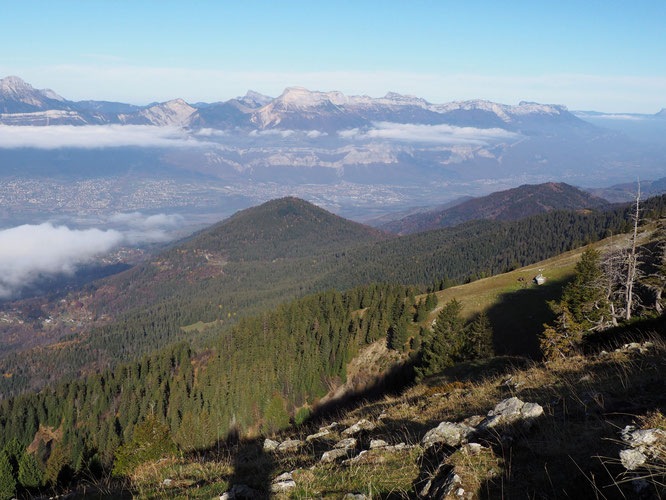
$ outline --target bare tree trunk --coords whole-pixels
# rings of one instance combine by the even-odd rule
[[[632,246],[628,258],[627,275],[625,289],[626,306],[625,315],[625,320],[630,320],[633,302],[633,289],[636,278],[637,258],[636,252],[638,227],[640,212],[640,182],[638,182],[638,188],[636,198],[635,212],[633,217],[634,221],[634,226],[632,238]]]

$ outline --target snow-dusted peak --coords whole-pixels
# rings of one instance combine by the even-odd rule
[[[662,108],[659,112],[656,113],[656,116],[661,117],[666,117],[666,108]]]
[[[272,97],[264,95],[258,92],[249,89],[245,95],[246,96],[238,97],[235,99],[249,107],[254,108],[262,107],[270,103],[273,99]]]
[[[56,100],[61,102],[65,102],[67,100],[61,96],[51,89],[40,89],[39,92],[45,97],[49,99]]]
[[[4,95],[13,94],[17,95],[21,95],[27,93],[34,92],[35,89],[29,84],[20,78],[16,76],[8,76],[0,80],[0,91]]]
[[[147,123],[158,126],[165,126],[176,125],[181,126],[185,124],[189,117],[197,110],[182,99],[179,98],[162,103],[155,104],[136,113],[130,114],[121,114],[117,116],[122,123]]]
[[[428,102],[424,99],[411,95],[406,94],[402,94],[394,92],[388,92],[382,100],[391,102],[392,103],[400,105],[414,105],[422,107],[428,105]]]

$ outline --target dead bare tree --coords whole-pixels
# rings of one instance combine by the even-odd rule
[[[640,199],[641,193],[639,180],[638,182],[637,192],[635,202],[635,211],[632,217],[633,221],[633,231],[631,239],[631,247],[628,254],[626,279],[625,286],[625,320],[630,320],[634,303],[634,286],[637,280],[638,266],[637,244],[638,234],[638,228],[640,217]]]

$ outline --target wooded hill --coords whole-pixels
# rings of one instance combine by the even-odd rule
[[[182,328],[200,322],[216,324],[223,331],[245,315],[264,311],[291,297],[305,295],[333,287],[339,290],[379,282],[426,287],[434,283],[458,283],[503,272],[539,261],[614,233],[629,231],[629,209],[622,207],[603,212],[555,211],[512,222],[474,221],[450,228],[387,239],[380,233],[332,215],[303,201],[291,198],[269,203],[236,216],[232,223],[219,225],[169,249],[149,262],[98,283],[88,291],[91,296],[88,307],[98,316],[109,315],[115,321],[62,338],[51,347],[33,349],[5,357],[0,364],[0,393],[7,395],[85,373],[102,370],[117,363],[136,359],[156,349],[184,339],[205,345],[212,333]],[[666,196],[645,201],[645,216],[665,214]],[[292,240],[304,246],[295,253],[305,252],[308,243],[313,254],[307,257],[283,258]],[[277,206],[285,212],[271,225],[262,225],[265,211]],[[350,241],[350,249],[327,253],[327,226],[334,224],[332,248],[340,248]],[[251,246],[244,255],[243,227],[254,236],[248,240]],[[305,233],[295,220],[306,220],[310,230]],[[278,238],[277,243],[263,242],[261,235]],[[251,256],[259,260],[239,260],[241,255]]]
[[[7,399],[0,403],[0,465],[19,478],[24,492],[37,491],[40,484],[65,485],[73,478],[98,477],[113,470],[115,475],[127,475],[141,463],[184,452],[212,450],[228,432],[236,430],[243,434],[270,434],[307,419],[311,408],[328,390],[346,379],[347,364],[366,346],[379,341],[415,367],[414,373],[402,372],[403,381],[430,376],[459,363],[492,355],[492,322],[482,314],[466,320],[461,314],[461,304],[454,300],[437,307],[434,325],[428,312],[437,306],[434,292],[417,299],[416,289],[397,285],[369,285],[344,292],[326,291],[284,304],[270,312],[243,319],[229,330],[215,324],[202,327],[212,342],[200,349],[182,341],[132,362],[76,380],[59,383],[53,387]],[[559,308],[566,308],[573,315],[584,314],[598,302],[588,298],[592,284],[600,290],[598,281],[590,281],[590,268],[602,273],[601,264],[592,262],[593,250],[588,250],[575,268],[576,278],[565,288]],[[652,282],[645,281],[642,313],[649,321],[660,308],[649,306]],[[663,205],[653,200],[642,213],[663,215]],[[558,328],[554,335],[567,335],[570,323],[562,330]],[[657,262],[644,261],[646,274]],[[663,248],[665,231],[661,231],[657,243]]]
[[[383,230],[395,234],[404,235],[456,225],[470,220],[485,219],[512,221],[554,210],[567,210],[600,209],[608,205],[607,201],[565,183],[550,183],[523,186],[468,200],[447,209],[411,215],[379,226]]]

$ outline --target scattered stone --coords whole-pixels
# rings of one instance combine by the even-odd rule
[[[253,500],[260,497],[259,493],[255,490],[243,484],[234,484],[230,490],[222,494],[219,498],[221,500],[240,500],[242,499]]]
[[[274,493],[283,493],[297,486],[294,480],[291,472],[285,472],[274,479],[271,485],[271,491]]]
[[[366,500],[367,498],[365,494],[359,493],[348,493],[342,498],[345,500]]]
[[[484,416],[480,415],[473,415],[463,420],[462,423],[468,426],[473,427],[477,427],[485,418]]]
[[[285,452],[298,450],[299,448],[303,446],[303,441],[299,440],[292,439],[288,439],[282,442],[277,449],[281,452]]]
[[[263,446],[264,451],[267,452],[274,451],[278,448],[280,444],[276,441],[269,439],[265,439]]]
[[[274,483],[287,481],[289,480],[293,480],[293,477],[292,472],[285,472],[277,476],[273,481]]]
[[[637,448],[635,447],[641,448],[654,446],[659,440],[666,440],[666,432],[657,428],[636,430],[634,426],[627,426],[621,431],[622,440],[632,447]]]
[[[172,486],[173,480],[169,478],[162,480],[162,485],[168,487]]]
[[[374,424],[366,419],[362,419],[355,424],[346,429],[342,433],[342,435],[347,436],[351,436],[356,434],[362,431],[371,431],[375,429],[375,424]]]
[[[331,434],[331,431],[327,429],[323,430],[321,430],[317,433],[310,435],[309,434],[306,438],[306,442],[310,442],[313,440],[322,438]]]
[[[448,466],[442,463],[420,492],[420,496],[423,498],[432,498],[443,499],[452,494],[455,489],[462,483],[461,478]]]
[[[348,457],[348,451],[344,449],[337,448],[326,452],[321,457],[320,461],[326,463],[331,463],[343,457]]]
[[[371,453],[369,450],[362,450],[357,456],[347,459],[342,462],[342,464],[347,465],[358,463],[358,462],[363,460],[367,455]]]
[[[582,383],[587,382],[591,382],[592,380],[592,379],[591,375],[587,374],[579,378],[579,382]]]
[[[446,421],[440,423],[437,427],[432,429],[426,433],[421,442],[422,445],[427,449],[436,444],[442,443],[451,446],[457,446],[466,441],[466,438],[474,432],[474,428],[462,423],[455,423]]]
[[[481,445],[482,444],[476,443],[468,443],[461,448],[462,452],[468,455],[476,455],[480,454],[483,450],[487,450],[488,448]]]
[[[339,423],[334,421],[335,422],[330,423],[329,425],[325,426],[319,428],[319,432],[324,432],[328,431],[330,432],[332,431],[340,425]]]
[[[354,438],[347,438],[342,440],[335,444],[334,448],[337,449],[349,450],[350,449],[356,448],[357,444],[357,440]]]
[[[370,441],[369,449],[370,448],[371,449],[384,448],[388,446],[388,444],[386,441],[379,439],[374,439]]]
[[[504,425],[513,423],[520,420],[529,422],[542,415],[544,412],[543,408],[537,403],[525,403],[515,396],[504,400],[497,404],[494,409],[489,412],[486,420],[481,425],[485,428],[492,428],[498,425]]]
[[[620,451],[620,459],[622,464],[626,469],[630,471],[634,470],[642,465],[646,462],[647,458],[643,453],[636,449],[631,448],[629,449],[625,449]]]
[[[379,420],[380,420],[384,419],[388,417],[388,414],[386,412],[382,412],[377,418]]]

